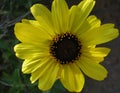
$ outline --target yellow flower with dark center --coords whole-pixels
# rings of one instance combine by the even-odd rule
[[[31,12],[36,20],[31,20],[23,19],[21,23],[16,23],[15,28],[14,28],[17,39],[21,41],[21,43],[16,45],[14,48],[17,57],[18,57],[25,60],[23,63],[22,68],[22,72],[28,74],[32,73],[30,79],[32,83],[33,83],[38,80],[38,85],[39,89],[43,90],[47,90],[51,88],[56,80],[60,80],[64,87],[70,91],[80,92],[82,89],[84,85],[85,80],[84,79],[83,73],[87,75],[89,77],[96,80],[103,80],[106,78],[108,71],[99,63],[103,61],[105,56],[110,52],[110,48],[101,47],[97,47],[95,46],[109,41],[117,37],[118,35],[118,31],[115,27],[114,29],[114,24],[105,24],[101,25],[101,21],[95,16],[94,15],[88,16],[90,13],[96,1],[92,0],[84,0],[80,3],[78,5],[74,5],[69,9],[65,1],[66,0],[54,0],[52,4],[52,7],[50,12],[44,5],[40,4],[36,4],[31,7]]]

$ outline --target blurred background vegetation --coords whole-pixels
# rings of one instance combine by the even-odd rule
[[[15,57],[14,53],[13,48],[15,44],[19,43],[17,39],[15,38],[14,33],[14,24],[17,22],[21,21],[21,19],[25,18],[29,19],[33,19],[33,18],[29,11],[30,7],[35,3],[41,3],[48,7],[50,10],[51,4],[53,0],[1,0],[0,3],[0,93],[41,93],[37,86],[37,83],[31,84],[29,79],[30,75],[26,75],[22,74],[21,69],[22,61],[24,60],[21,60]],[[86,83],[82,93],[120,93],[120,37],[118,37],[118,38],[106,44],[105,44],[101,46],[106,46],[112,49],[111,53],[110,54],[105,60],[106,61],[102,64],[108,69],[109,73],[108,78],[104,81],[101,82],[95,81],[86,77]],[[101,19],[103,23],[110,23],[108,22],[115,23],[115,24],[117,28],[120,28],[120,0],[96,0],[97,2],[91,14],[95,14],[96,15]],[[53,87],[50,93],[70,93],[62,87],[59,81],[57,81]],[[67,1],[69,6],[74,5],[72,4],[77,4],[82,0],[65,0]]]

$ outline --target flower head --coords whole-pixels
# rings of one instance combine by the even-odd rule
[[[16,23],[15,28],[14,27],[16,38],[22,42],[14,47],[15,53],[16,51],[16,56],[24,60],[22,67],[22,72],[27,74],[31,74],[30,80],[33,83],[38,80],[38,85],[39,89],[43,90],[47,90],[51,88],[56,80],[59,79],[65,88],[69,90],[70,91],[80,92],[82,89],[84,85],[84,77],[83,73],[87,75],[89,77],[96,80],[104,80],[104,78],[106,78],[108,72],[107,71],[101,64],[98,64],[103,61],[110,51],[110,49],[109,48],[101,47],[97,47],[95,46],[109,41],[117,37],[118,35],[118,31],[115,27],[114,29],[114,24],[105,24],[101,25],[101,22],[96,16],[92,15],[88,16],[92,9],[96,1],[92,0],[85,0],[81,1],[78,5],[74,5],[69,9],[65,1],[66,0],[54,0],[52,4],[52,7],[50,12],[44,5],[40,4],[36,4],[31,7],[31,12],[36,20],[31,20],[23,19],[21,23]]]

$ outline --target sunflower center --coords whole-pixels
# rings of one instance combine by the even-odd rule
[[[53,57],[56,57],[54,58],[58,60],[56,61],[58,61],[62,64],[64,64],[72,62],[78,58],[80,54],[80,51],[81,47],[80,43],[78,39],[75,35],[68,33],[64,33],[66,34],[61,34],[59,35],[55,38],[54,38],[50,48],[50,53],[51,53]]]

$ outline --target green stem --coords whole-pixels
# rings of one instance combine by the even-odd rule
[[[46,91],[41,92],[43,93],[50,93],[50,90]]]

